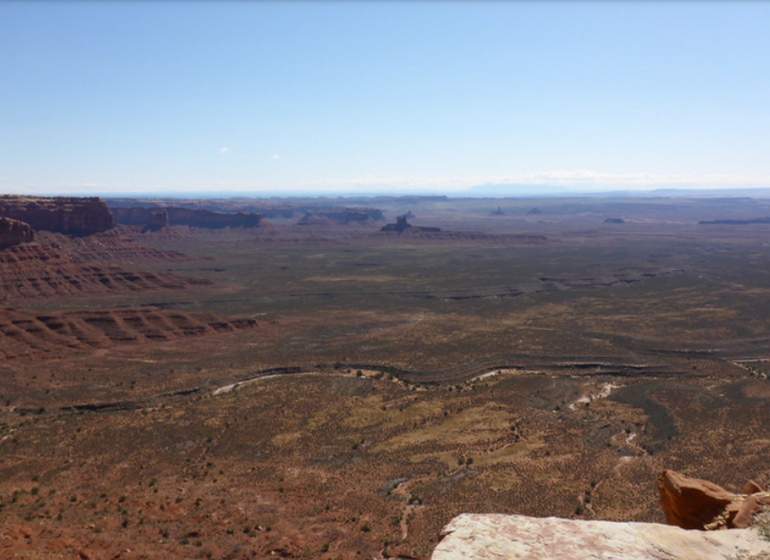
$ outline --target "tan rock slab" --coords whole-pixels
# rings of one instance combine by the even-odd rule
[[[667,525],[643,523],[573,520],[557,518],[537,518],[515,515],[489,514],[462,514],[451,521],[442,532],[443,538],[433,552],[432,560],[582,560],[591,559],[614,560],[770,560],[770,542],[762,539],[755,529],[738,529],[714,532],[693,531]]]

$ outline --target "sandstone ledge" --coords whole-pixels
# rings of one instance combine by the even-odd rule
[[[8,218],[0,217],[0,249],[10,247],[25,242],[29,242],[34,240],[34,232],[30,226],[26,223]]]
[[[12,195],[0,195],[0,216],[24,222],[37,231],[44,231],[80,235],[87,235],[112,229],[115,223],[112,215],[104,202],[97,197],[43,197]]]
[[[755,529],[738,529],[708,532],[690,531],[667,525],[644,523],[575,520],[556,518],[537,518],[515,515],[489,514],[462,514],[451,521],[442,532],[443,538],[433,552],[432,560],[583,560],[589,558],[613,560],[770,560],[770,542],[762,539]]]

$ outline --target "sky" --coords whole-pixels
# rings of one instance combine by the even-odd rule
[[[0,3],[0,192],[25,194],[220,193],[254,194],[400,192],[452,193],[483,184],[549,185],[575,190],[770,187],[770,2],[602,1],[286,1],[4,1]]]

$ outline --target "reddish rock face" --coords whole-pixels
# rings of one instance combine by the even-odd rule
[[[34,232],[28,224],[20,221],[7,218],[0,218],[0,249],[16,245],[23,242],[34,241]]]
[[[762,487],[758,484],[752,480],[747,482],[742,491],[742,493],[748,495],[758,493],[763,491]]]
[[[10,195],[1,195],[0,200],[0,216],[22,221],[29,224],[34,230],[83,235],[106,231],[114,227],[115,223],[112,215],[104,202],[96,197],[85,198],[75,197],[34,197]]]
[[[687,529],[708,530],[726,528],[744,528],[749,526],[755,513],[770,507],[770,492],[761,492],[761,488],[755,483],[747,484],[747,489],[751,490],[751,495],[731,493],[717,485],[707,481],[688,477],[670,470],[665,470],[658,479],[658,489],[660,496],[660,504],[664,511],[667,523]]]
[[[190,337],[205,337],[224,332],[232,332],[260,327],[253,319],[227,319],[213,314],[201,313],[188,313],[150,308],[129,308],[87,311],[70,311],[54,313],[37,313],[0,307],[0,360],[24,356],[33,356],[48,353],[79,351],[97,348],[107,348],[125,344],[170,341]],[[0,544],[0,558],[4,558],[2,554],[2,544]]]
[[[148,223],[147,228],[152,231],[158,231],[164,228],[169,226],[169,218],[168,213],[166,209],[159,209],[161,210],[151,211],[150,214]]]
[[[731,520],[732,527],[739,528],[744,528],[748,527],[752,524],[754,516],[759,512],[770,511],[770,493],[766,492],[749,495],[743,502],[731,507],[731,511],[736,511]]]
[[[118,292],[142,292],[146,291],[184,289],[192,284],[203,285],[211,285],[212,281],[205,279],[190,279],[166,272],[147,272],[133,271],[114,264],[83,262],[75,258],[71,258],[50,246],[35,243],[13,246],[0,251],[0,302],[61,296]],[[40,234],[40,239],[46,234]]]

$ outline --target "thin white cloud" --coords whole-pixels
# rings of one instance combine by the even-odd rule
[[[281,157],[277,154],[275,154],[271,156],[270,159],[275,160],[279,159]]]
[[[232,148],[226,147],[224,147],[219,150],[220,155],[221,154],[224,154],[232,151]]]

